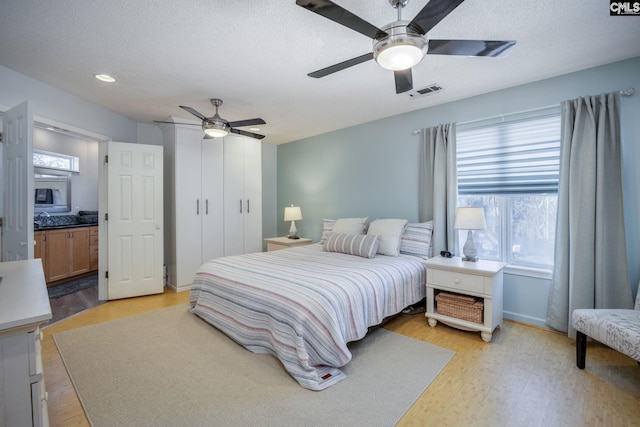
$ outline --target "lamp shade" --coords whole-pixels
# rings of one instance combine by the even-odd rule
[[[456,210],[456,214],[454,226],[455,229],[470,230],[486,230],[486,224],[483,208],[475,207],[458,207]]]
[[[299,206],[295,206],[291,205],[290,207],[285,207],[284,216],[284,221],[293,221],[302,220],[301,208]]]

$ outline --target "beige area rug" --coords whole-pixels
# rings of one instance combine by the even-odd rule
[[[92,426],[394,426],[453,356],[454,352],[380,328],[373,330],[362,340],[351,345],[353,360],[342,369],[349,377],[333,386],[320,392],[305,390],[286,372],[278,360],[272,355],[251,353],[187,310],[185,304],[56,334],[54,339]]]

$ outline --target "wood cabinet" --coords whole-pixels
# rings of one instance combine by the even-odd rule
[[[90,227],[89,232],[89,265],[90,271],[94,271],[98,270],[98,266],[99,242],[99,232],[98,227]]]
[[[40,258],[29,260],[0,263],[0,277],[3,277],[0,289],[0,427],[23,426],[48,426],[47,395],[45,386],[41,350],[42,333],[39,326],[52,317],[42,266]]]
[[[43,263],[46,282],[51,283],[93,271],[97,269],[97,227],[75,227],[69,228],[37,231],[33,233],[36,244],[34,250],[34,258],[41,258]],[[92,265],[91,248],[91,234],[95,235],[95,261]]]
[[[196,271],[205,261],[222,256],[262,250],[262,218],[261,143],[257,140],[230,134],[225,138],[204,139],[200,126],[166,124],[162,127],[164,144],[165,232],[165,262],[167,269],[167,280],[170,287],[179,291],[189,289]]]

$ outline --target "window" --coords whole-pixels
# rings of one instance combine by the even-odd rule
[[[78,157],[62,154],[33,149],[33,166],[74,172],[79,172],[79,159]]]
[[[553,108],[522,115],[513,115],[500,120],[478,122],[457,126],[458,206],[484,207],[487,230],[474,232],[480,258],[505,261],[513,266],[550,270],[553,264],[560,148],[560,118],[559,109]],[[461,229],[458,236],[461,248],[464,244],[467,232]]]

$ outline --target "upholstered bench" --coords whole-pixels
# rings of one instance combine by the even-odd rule
[[[640,288],[636,298],[635,310],[627,309],[577,309],[573,311],[572,318],[573,327],[577,330],[576,343],[576,361],[578,368],[584,369],[586,360],[586,348],[587,336],[592,338],[634,359],[640,363]]]

